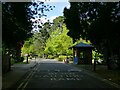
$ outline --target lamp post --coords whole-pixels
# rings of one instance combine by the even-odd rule
[[[26,63],[28,63],[28,54],[25,54],[26,58]]]
[[[97,51],[95,54],[94,65],[94,69],[92,70],[96,71],[96,63]]]

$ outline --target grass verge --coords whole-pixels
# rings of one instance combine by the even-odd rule
[[[99,74],[97,75],[103,78],[113,82],[119,85],[120,85],[120,70],[108,70],[106,65],[97,65],[96,67],[96,71],[93,71],[93,65],[75,65],[76,67],[85,69],[86,70],[90,71],[94,73]]]

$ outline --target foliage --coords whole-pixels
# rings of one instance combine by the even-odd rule
[[[92,53],[92,58],[97,60],[102,59],[103,61],[103,54],[97,52],[93,50]]]
[[[12,57],[11,60],[11,65],[15,64],[15,61]]]
[[[50,22],[48,22],[44,23],[43,27],[37,32],[34,32],[34,36],[33,34],[32,38],[28,39],[28,41],[26,41],[22,49],[22,53],[24,54],[28,53],[29,55],[30,53],[37,54],[40,56],[44,55],[48,57],[46,58],[55,58],[60,56],[58,55],[65,55],[67,56],[72,55],[72,50],[70,49],[69,48],[74,45],[79,43],[82,42],[89,44],[90,44],[90,43],[89,39],[88,41],[84,40],[81,38],[77,40],[73,45],[72,41],[72,37],[71,39],[67,34],[69,31],[66,27],[66,25],[64,23],[64,17],[62,16],[61,16],[57,17],[57,18],[53,20],[53,22],[52,26]]]
[[[46,55],[44,54],[48,55],[49,58],[49,54],[54,56],[51,57],[55,57],[56,55],[63,54],[71,54],[72,52],[72,50],[68,50],[68,49],[70,46],[71,44],[72,46],[71,42],[72,38],[71,40],[69,36],[67,36],[67,34],[68,30],[66,30],[66,26],[63,24],[64,18],[65,17],[59,16],[61,17],[56,17],[58,18],[54,19],[52,25],[49,21],[45,23],[44,23],[42,27],[39,31],[35,32],[34,33],[34,34],[31,39],[28,39],[25,43],[22,49],[22,52],[23,54],[28,53],[34,53],[39,55],[40,56],[44,55],[42,56]],[[64,41],[65,43],[62,42]]]
[[[64,10],[65,22],[67,27],[70,31],[69,30],[68,35],[72,37],[73,39],[73,43],[75,43],[75,41],[79,38],[80,38],[81,29],[80,31],[81,27],[81,26],[79,22],[80,22],[79,13],[79,8],[77,4],[78,3],[70,3],[71,5],[70,9],[65,8]],[[74,22],[76,23],[73,23]]]
[[[43,27],[37,32],[34,32],[33,36],[29,39],[30,40],[25,41],[25,43],[22,49],[22,53],[24,54],[28,53],[28,54],[32,53],[30,54],[39,54],[37,55],[42,56],[44,53],[45,45],[47,38],[48,40],[49,34],[48,29],[50,26],[49,22],[45,22],[47,23],[44,23]]]
[[[72,45],[75,45],[81,42],[85,43],[86,44],[91,44],[90,40],[85,40],[82,38],[78,38],[80,39],[77,39],[75,43]]]
[[[28,7],[32,4],[30,3],[24,3],[20,2],[22,3],[12,2],[2,2],[2,30],[3,28],[2,34],[3,38],[2,36],[2,48],[5,48],[1,50],[3,50],[2,54],[5,54],[12,55],[12,59],[13,58],[16,60],[20,61],[20,58],[21,48],[24,42],[24,40],[25,40],[31,36],[32,35],[31,32],[32,26],[31,28],[32,22],[30,21],[31,15],[32,14],[28,12],[30,11]]]
[[[53,59],[54,59],[54,56],[52,55],[48,55],[48,57],[46,58]]]
[[[66,59],[67,56],[63,55],[61,55],[58,57],[58,61],[62,61]]]
[[[29,54],[35,51],[34,50],[32,43],[33,45],[33,41],[31,37],[27,42],[26,40],[22,48],[22,54]]]
[[[47,41],[45,51],[46,54],[56,55],[60,55],[65,54],[65,55],[70,54],[72,54],[72,51],[68,49],[72,44],[72,39],[68,36],[67,35],[68,30],[66,29],[65,25],[60,28],[57,28],[56,31],[52,32],[50,36]]]
[[[2,31],[3,37],[3,42],[7,48],[14,48],[19,47],[17,46],[21,43],[20,42],[24,43],[22,41],[29,37],[31,35],[30,30],[31,32],[31,24],[30,20],[28,20],[31,16],[28,15],[28,5],[29,7],[30,3],[15,3],[5,2],[7,3],[2,3],[2,25],[3,33]]]
[[[49,11],[53,9],[55,7],[53,6],[54,7],[47,5],[45,5],[44,2],[39,2],[33,1],[35,2],[18,2],[20,3],[16,2],[2,2],[2,25],[3,33],[2,31],[3,38],[3,42],[1,43],[5,44],[1,47],[5,48],[3,52],[3,54],[6,54],[7,51],[9,54],[15,54],[13,55],[15,56],[19,56],[20,59],[20,50],[23,45],[25,40],[26,40],[32,36],[31,30],[36,27],[36,23],[39,23],[37,22],[41,20],[39,19],[36,21],[35,19],[33,23],[33,19],[38,18],[38,17],[41,18],[43,16],[47,16],[44,13],[44,11]],[[31,52],[31,49],[30,51],[26,50],[26,52]],[[29,47],[32,49],[33,47],[34,46]],[[18,52],[19,50],[19,54]],[[14,50],[14,53],[13,52]]]
[[[65,8],[64,10],[65,22],[67,27],[70,31],[69,30],[68,35],[72,37],[74,42],[75,40],[80,38],[79,37],[87,39],[85,40],[90,40],[93,45],[94,45],[98,52],[102,53],[107,61],[108,66],[109,68],[109,57],[111,57],[117,54],[120,59],[120,46],[119,48],[120,40],[120,32],[118,28],[119,28],[120,18],[120,13],[119,15],[120,9],[120,2],[108,2],[110,3],[104,2],[95,2],[97,3],[91,2],[86,3],[82,2],[74,2],[76,3],[70,2],[71,6],[70,9]],[[73,21],[75,22],[73,25]],[[76,29],[75,27],[77,27],[77,31]]]

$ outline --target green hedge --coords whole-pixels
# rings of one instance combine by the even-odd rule
[[[64,61],[62,60],[66,59],[67,56],[61,55],[58,57],[58,61]]]
[[[12,57],[11,60],[11,65],[15,64],[15,61]]]
[[[50,55],[48,55],[49,60],[50,59],[54,59],[54,56]]]

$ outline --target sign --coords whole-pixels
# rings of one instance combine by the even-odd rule
[[[78,64],[78,57],[75,57],[74,60],[74,64]]]

